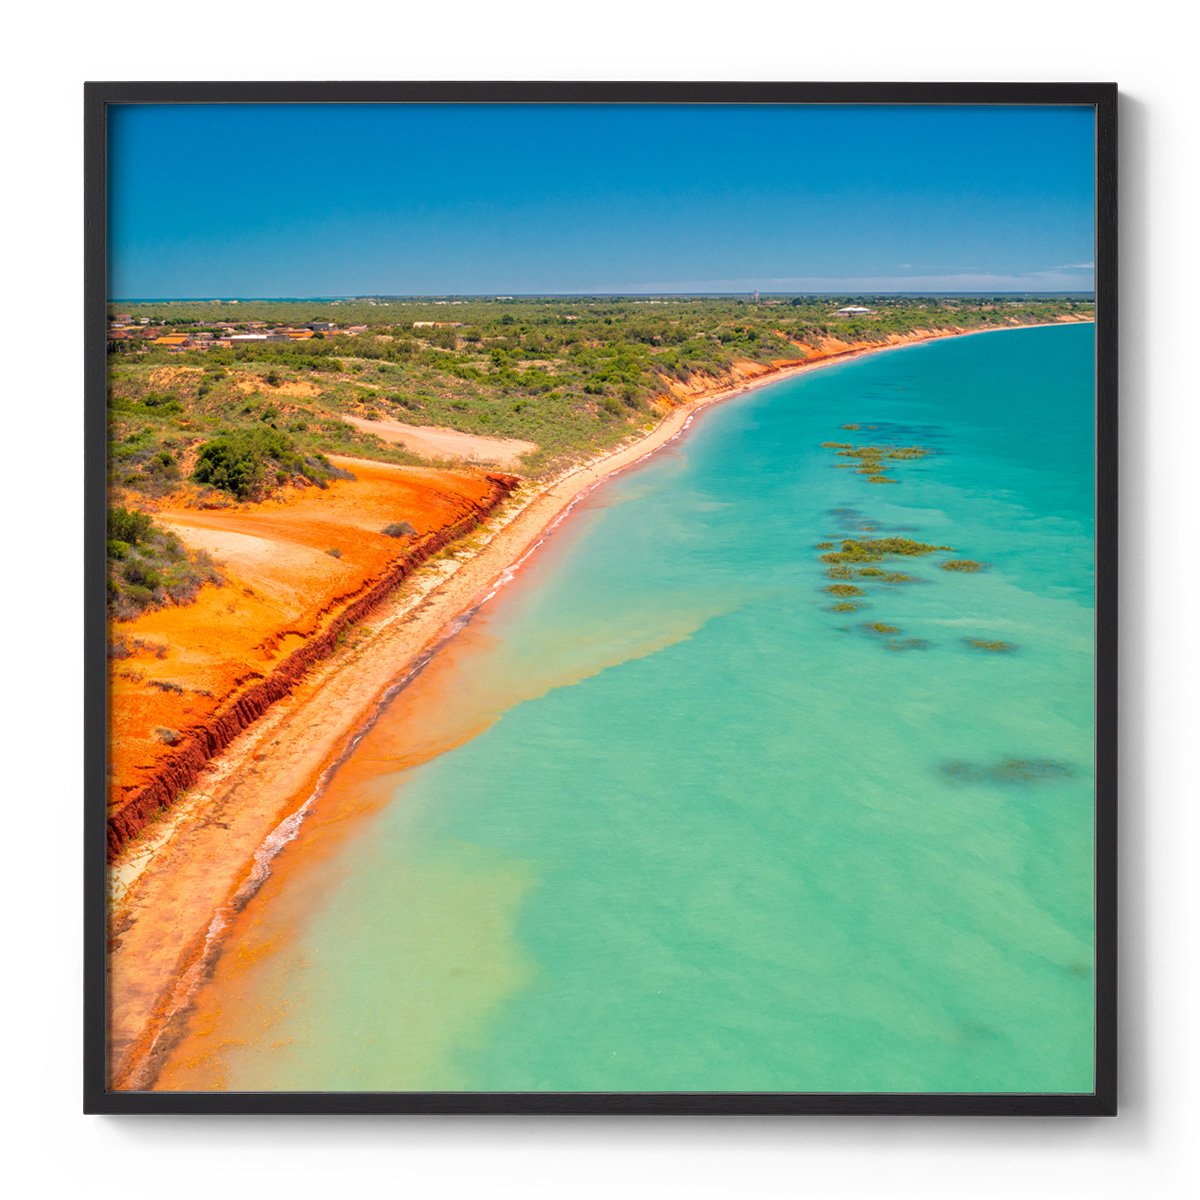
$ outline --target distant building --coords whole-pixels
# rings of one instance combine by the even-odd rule
[[[152,344],[169,348],[186,346],[189,340],[186,335],[176,334],[159,336],[153,340]]]
[[[259,342],[268,340],[268,335],[264,333],[242,333],[240,334],[231,334],[227,340],[231,343],[236,343]]]
[[[868,314],[874,311],[869,308],[861,306],[847,306],[837,310],[837,315],[842,316],[858,316]]]
[[[311,322],[306,327],[311,331],[327,332],[335,330],[336,326],[330,322]]]

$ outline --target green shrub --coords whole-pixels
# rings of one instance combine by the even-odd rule
[[[410,536],[415,536],[417,531],[413,525],[407,521],[401,521],[387,525],[381,532],[387,536],[395,538]]]
[[[231,494],[241,500],[261,499],[275,486],[294,478],[302,478],[325,488],[330,477],[343,475],[321,454],[304,454],[287,435],[271,428],[261,428],[235,429],[212,440],[201,447],[193,474],[195,480]]]
[[[107,531],[111,546],[114,542],[122,545],[127,549],[138,544],[150,535],[155,528],[149,515],[135,510],[129,510],[122,507],[115,507],[108,510]]]
[[[191,602],[206,583],[223,584],[223,578],[209,556],[203,552],[190,554],[176,535],[155,525],[148,514],[116,507],[108,511],[108,570],[107,591],[110,614],[116,620],[129,620],[146,610],[171,603],[182,604]]]

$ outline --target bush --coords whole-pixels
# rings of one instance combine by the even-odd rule
[[[155,528],[149,515],[135,510],[129,510],[122,507],[115,507],[108,510],[107,530],[111,548],[113,543],[123,544],[126,548],[137,545],[147,537]]]
[[[389,524],[381,531],[387,536],[395,538],[410,536],[415,536],[417,532],[414,526],[407,521],[402,521]]]
[[[223,579],[210,557],[202,551],[191,556],[177,536],[155,525],[148,514],[117,507],[108,511],[108,570],[107,591],[110,614],[116,620],[129,620],[144,611],[171,603],[180,604],[191,602],[206,583],[223,584]]]
[[[338,473],[322,454],[305,455],[286,434],[270,428],[234,429],[201,446],[193,476],[195,480],[227,492],[242,500],[261,499],[276,485],[298,477],[323,487],[327,486],[328,479]]]

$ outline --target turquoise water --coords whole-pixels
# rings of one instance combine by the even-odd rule
[[[280,857],[278,878],[250,905],[173,1061],[168,1087],[206,1078],[235,1089],[1090,1091],[1092,1086],[1093,328],[1085,324],[946,340],[826,367],[723,404],[651,462],[599,489],[469,626],[466,645],[419,680],[452,726],[459,706],[474,737],[419,766],[394,771],[388,749],[415,715],[402,695],[359,749],[378,758],[377,805],[306,867],[323,827],[316,821]],[[817,542],[852,536],[863,526],[954,548],[955,553],[886,562],[917,581],[892,585],[863,580],[866,608],[833,613]],[[937,453],[892,467],[896,486],[874,486],[820,443],[828,440],[922,445]],[[948,556],[986,563],[975,575],[939,569]],[[978,651],[967,638],[1010,642],[1012,652]],[[867,621],[897,626],[895,636],[864,629]]]

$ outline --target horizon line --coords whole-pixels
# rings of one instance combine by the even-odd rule
[[[502,294],[495,292],[361,293],[283,296],[224,295],[109,297],[105,303],[258,303],[271,302],[276,303],[386,300],[391,301],[411,301],[452,299],[503,302],[530,299],[714,298],[744,298],[756,295],[769,298],[808,297],[815,299],[989,297],[1095,298],[1095,289],[1004,290],[998,289],[977,289],[956,291],[924,290],[900,291],[887,290],[867,291],[637,291],[537,292]]]

